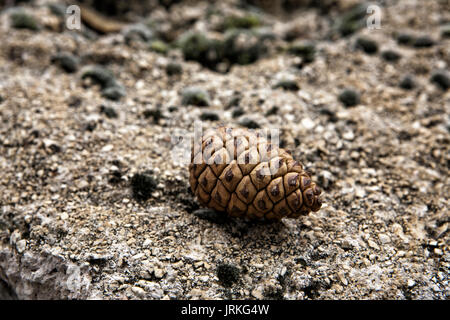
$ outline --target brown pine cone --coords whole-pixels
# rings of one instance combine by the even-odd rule
[[[205,133],[200,141],[194,141],[191,154],[191,163],[189,167],[191,188],[201,204],[218,211],[227,212],[230,216],[254,219],[262,218],[279,220],[284,217],[295,218],[320,209],[321,203],[319,196],[321,192],[300,163],[294,160],[290,154],[283,149],[273,146],[264,138],[247,129],[234,129],[222,127],[216,130],[210,130]]]

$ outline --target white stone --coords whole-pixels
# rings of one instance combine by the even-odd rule
[[[304,118],[301,120],[301,124],[305,129],[309,130],[313,128],[314,128],[315,124],[310,118]]]
[[[259,287],[251,291],[252,296],[260,300],[262,300],[264,298],[261,287]]]
[[[19,240],[16,244],[16,248],[19,253],[21,253],[25,250],[26,246],[26,240],[22,239],[23,240]]]

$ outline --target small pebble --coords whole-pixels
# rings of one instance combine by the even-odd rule
[[[320,114],[326,115],[328,117],[328,121],[335,123],[339,120],[335,112],[329,109],[328,107],[324,106],[319,109]]]
[[[366,53],[369,54],[375,54],[378,50],[378,44],[373,40],[369,38],[363,37],[361,37],[356,40],[356,45],[355,43],[356,48],[361,49]]]
[[[259,129],[260,127],[260,126],[257,122],[253,120],[248,118],[243,118],[239,123],[240,126],[246,127],[250,129]]]
[[[379,234],[378,237],[381,243],[384,244],[391,242],[391,240],[389,236],[385,234]]]
[[[17,240],[16,247],[16,248],[19,253],[23,253],[21,252],[25,251],[27,242],[25,241],[27,240],[22,239],[18,241]]]
[[[297,91],[300,89],[296,81],[292,80],[282,80],[278,82],[273,86],[274,89],[281,88],[285,90],[293,91]]]
[[[414,43],[415,39],[411,34],[403,33],[402,33],[397,36],[397,43],[403,45],[411,45]]]
[[[238,107],[233,110],[232,115],[233,118],[237,118],[245,114],[244,110],[242,108]]]
[[[393,50],[386,50],[382,52],[381,55],[384,60],[391,62],[397,62],[399,59],[400,61],[401,56],[399,53]]]
[[[102,105],[100,107],[100,113],[104,114],[109,118],[117,118],[118,116],[118,115],[114,108]]]
[[[252,296],[259,300],[265,299],[264,298],[263,291],[261,287],[259,287],[257,288],[252,290],[251,295],[252,293]]]
[[[353,132],[354,131],[349,130],[345,132],[344,133],[342,136],[345,140],[351,141],[354,140],[355,136]],[[356,157],[355,156],[355,154],[353,152],[349,155],[354,158],[359,158],[358,157],[358,153],[356,153]]]
[[[76,96],[72,95],[74,96],[70,96],[67,103],[69,107],[74,108],[79,108],[82,103],[82,98],[78,97],[80,96]]]
[[[94,131],[97,126],[97,123],[94,121],[90,121],[86,123],[84,128],[86,131],[90,131],[90,132]]]
[[[133,287],[132,286],[131,290],[135,295],[141,298],[143,298],[145,295],[145,290],[139,287],[135,287],[137,286]]]
[[[360,94],[356,91],[353,89],[345,89],[340,93],[338,97],[341,102],[347,107],[355,106],[356,105],[360,103]]]
[[[369,247],[371,247],[371,248],[376,250],[380,250],[379,246],[378,245],[375,241],[369,239],[368,242]]]
[[[159,268],[155,268],[154,270],[154,274],[156,278],[161,279],[165,274],[166,273],[165,270]]]
[[[222,212],[219,212],[212,209],[206,208],[202,208],[194,211],[191,213],[201,219],[210,221],[211,222],[221,224],[225,223],[228,220],[227,215]]]
[[[441,29],[441,37],[444,38],[450,38],[450,24],[446,24],[448,25],[444,25]]]
[[[421,36],[415,39],[413,46],[416,48],[428,48],[434,46],[435,42],[432,38],[426,35],[425,36]]]
[[[403,77],[403,78],[399,84],[400,88],[407,90],[411,90],[415,88],[416,86],[416,84],[414,79],[411,75],[407,75]]]
[[[266,112],[265,116],[267,117],[272,115],[276,115],[279,111],[279,108],[277,106],[273,106],[271,109]]]
[[[232,107],[238,107],[241,99],[241,96],[239,95],[233,95],[229,101],[226,108],[228,109]]]
[[[316,124],[315,123],[315,122],[308,117],[306,117],[302,119],[300,123],[302,127],[306,129],[306,130],[310,130],[314,128]]]
[[[151,118],[153,119],[153,123],[159,123],[160,120],[164,117],[160,109],[156,108],[157,109],[148,109],[143,112],[143,115],[146,119]]]
[[[318,182],[321,187],[325,190],[329,191],[335,182],[335,178],[333,174],[330,172],[326,170],[321,170],[318,174]]]
[[[444,71],[437,71],[431,76],[430,81],[435,84],[443,90],[445,91],[449,89],[450,87],[450,77],[448,72]]]
[[[200,120],[205,121],[218,121],[220,119],[218,115],[216,113],[210,112],[205,112],[200,115]]]

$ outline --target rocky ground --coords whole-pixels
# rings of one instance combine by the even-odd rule
[[[101,31],[90,18],[84,18],[81,30],[66,30],[63,4],[48,5],[48,1],[23,1],[0,10],[0,298],[48,299],[449,299],[449,247],[450,83],[450,5],[449,1],[382,1],[381,29],[370,30],[365,25],[365,7],[353,7],[357,1],[325,1],[319,6],[313,1],[285,1],[291,7],[268,8],[263,1],[227,1],[211,4],[207,1],[163,1],[145,9],[104,12],[112,28]],[[323,190],[323,209],[302,218],[271,223],[231,220],[218,213],[201,208],[189,190],[187,166],[171,161],[172,134],[191,132],[195,120],[202,120],[205,128],[225,124],[237,127],[282,129],[281,143],[309,168]]]

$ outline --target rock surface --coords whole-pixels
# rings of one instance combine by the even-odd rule
[[[450,69],[450,38],[441,38],[442,23],[450,20],[448,2],[399,0],[385,6],[381,29],[354,28],[344,36],[330,31],[345,5],[332,9],[327,16],[315,8],[302,7],[301,20],[294,15],[286,20],[264,13],[259,23],[272,29],[276,40],[263,44],[269,50],[252,64],[236,64],[214,71],[194,61],[184,61],[181,49],[172,47],[166,54],[153,52],[141,41],[126,44],[123,32],[98,36],[84,27],[79,31],[60,30],[61,16],[54,15],[43,0],[24,3],[42,27],[38,30],[14,29],[9,23],[7,8],[0,13],[0,298],[12,299],[432,299],[449,299],[449,200],[450,92],[430,81],[434,71]],[[262,128],[281,128],[281,145],[312,170],[313,178],[324,186],[324,208],[299,220],[285,220],[271,224],[221,218],[201,209],[189,190],[187,165],[171,161],[172,135],[193,132],[193,123],[206,111],[217,113],[220,120],[210,119],[203,125],[211,126],[253,123]],[[150,11],[156,35],[168,42],[189,29],[209,32],[208,39],[222,39],[214,25],[224,25],[219,18],[237,14],[244,9],[227,0],[217,4],[218,13],[207,6],[209,1],[198,1],[189,7],[182,2],[170,6],[170,14],[163,7]],[[120,100],[106,100],[99,85],[84,85],[80,70],[69,74],[50,61],[58,52],[69,52],[80,59],[80,66],[101,65],[111,71],[126,91]],[[378,52],[370,55],[353,47],[357,37],[371,37],[382,51],[392,49],[402,55],[395,65],[384,60]],[[289,53],[287,39],[315,41],[315,58],[304,65],[299,57]],[[182,105],[182,91],[188,87],[200,87],[210,95],[209,106]],[[155,178],[144,200],[133,197],[132,177],[143,172]],[[398,45],[398,32],[422,37],[424,30],[434,46]],[[337,98],[344,88],[353,88],[361,94],[359,103],[347,109]],[[299,90],[283,90],[272,88],[279,80],[293,78]],[[398,86],[406,74],[414,77],[414,87],[406,91]],[[167,75],[168,64],[177,63],[182,71]],[[158,110],[158,118],[142,116],[149,110]],[[115,117],[106,116],[103,105],[115,111]]]

